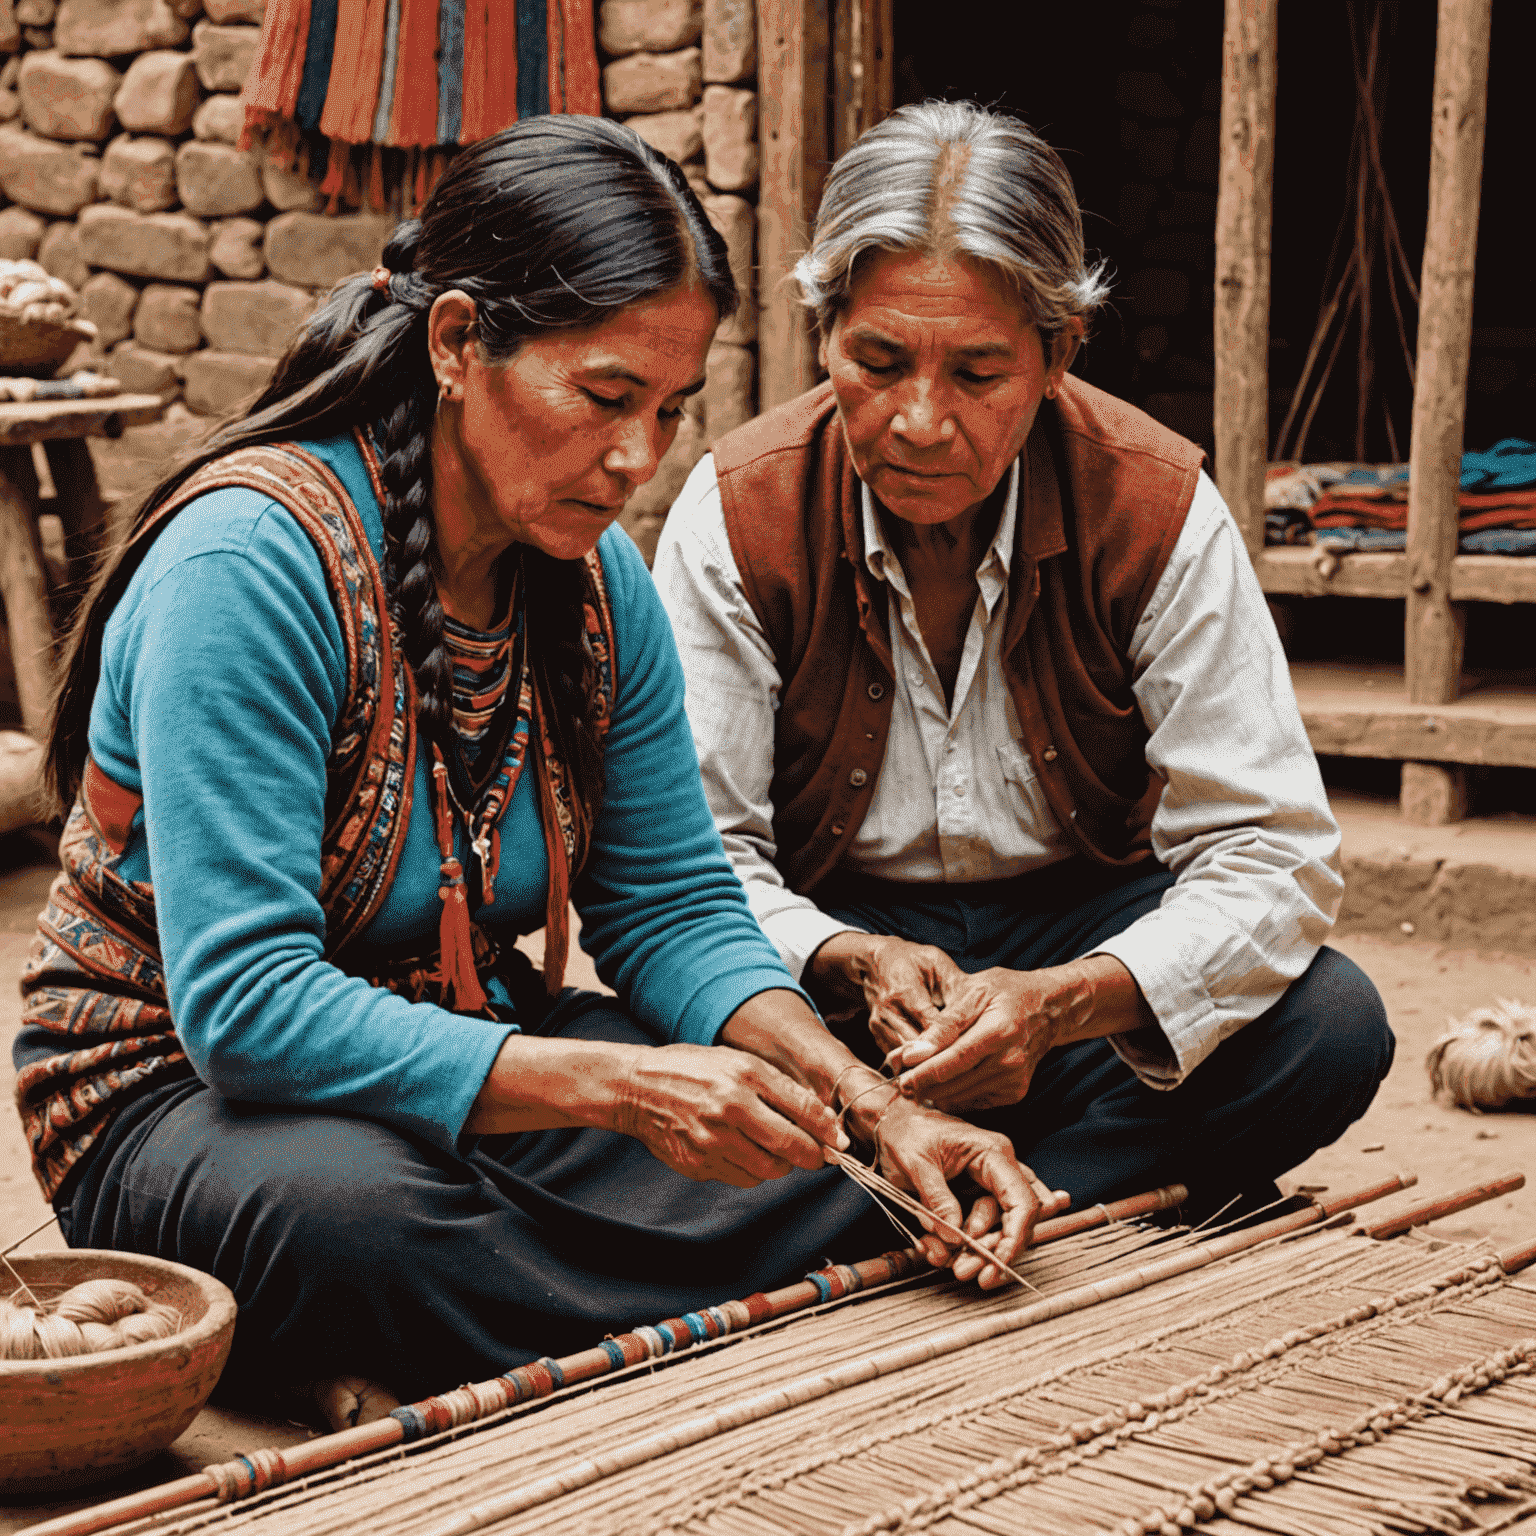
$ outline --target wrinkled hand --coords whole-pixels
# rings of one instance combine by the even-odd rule
[[[1032,1172],[1019,1163],[1008,1138],[898,1097],[871,1113],[878,1122],[879,1170],[894,1184],[913,1193],[938,1220],[923,1219],[927,1232],[918,1245],[924,1257],[937,1267],[951,1267],[959,1280],[977,1278],[984,1289],[1007,1283],[1007,1275],[958,1241],[957,1228],[994,1253],[1003,1265],[1013,1265],[1027,1244],[1043,1202],[1053,1197]],[[966,1213],[950,1186],[964,1177],[982,1190]]]
[[[887,1067],[900,1075],[899,1086],[905,1095],[951,1113],[1004,1107],[1021,1101],[1043,1056],[1089,1020],[1094,989],[1079,965],[1071,964],[1037,971],[988,970],[965,978],[965,985],[923,1031],[921,1038],[903,1043],[887,1055]]]
[[[692,1180],[716,1180],[745,1189],[789,1173],[793,1166],[810,1171],[822,1167],[824,1146],[849,1146],[831,1110],[807,1089],[763,1059],[729,1047],[677,1044],[637,1050],[630,1070],[619,1085],[619,1101],[610,1128],[638,1139],[664,1164]]]
[[[966,987],[969,978],[945,952],[933,946],[916,944],[896,937],[847,933],[829,939],[813,958],[812,971],[815,979],[849,1001],[860,1001],[868,1010],[870,1033],[884,1053],[915,1039],[934,1026],[951,999]]]

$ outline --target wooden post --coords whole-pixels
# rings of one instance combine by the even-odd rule
[[[891,112],[894,98],[893,38],[894,22],[894,0],[833,0],[831,159],[839,158],[866,130]]]
[[[758,212],[759,294],[759,404],[764,411],[793,398],[814,384],[817,370],[816,342],[812,326],[786,280],[800,254],[807,248],[827,163],[827,54],[828,32],[827,0],[757,0],[761,171]]]
[[[1485,123],[1487,74],[1492,0],[1440,0],[1434,84],[1428,215],[1422,274],[1411,445],[1407,543],[1408,583],[1405,643],[1408,696],[1413,703],[1450,703],[1458,697],[1464,644],[1464,609],[1450,601],[1450,576],[1458,540],[1458,497],[1472,320],[1473,287]]]
[[[1440,0],[1433,96],[1428,216],[1422,273],[1410,453],[1404,670],[1410,702],[1432,704],[1452,703],[1459,695],[1465,636],[1465,607],[1450,600],[1451,580],[1459,533],[1459,478],[1463,439],[1485,122],[1492,0]],[[1404,763],[1400,805],[1404,819],[1417,824],[1442,824],[1462,818],[1467,806],[1466,770],[1458,765]]]
[[[30,447],[4,447],[0,449],[0,599],[4,604],[9,643],[25,730],[41,741],[52,704],[53,634],[45,572],[37,528],[37,482]]]
[[[1215,348],[1215,440],[1217,485],[1238,523],[1251,556],[1259,553],[1264,543],[1263,490],[1267,448],[1269,314],[1278,0],[1225,0],[1219,182],[1216,235]]]

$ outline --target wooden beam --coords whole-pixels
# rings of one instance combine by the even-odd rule
[[[45,733],[52,700],[54,634],[50,615],[48,587],[36,522],[38,489],[30,447],[0,447],[0,600],[3,604],[17,691],[26,731],[39,742]]]
[[[831,154],[835,161],[867,130],[891,112],[894,95],[893,46],[893,0],[832,0],[831,58],[832,62]]]
[[[88,436],[118,437],[125,428],[157,421],[164,415],[165,404],[158,396],[126,394],[95,399],[6,403],[0,406],[0,446],[27,444]]]
[[[1216,231],[1215,342],[1215,437],[1217,485],[1238,523],[1251,555],[1262,550],[1264,539],[1263,488],[1267,446],[1269,312],[1278,0],[1226,0],[1223,54],[1219,184]]]
[[[1400,671],[1392,667],[1297,662],[1290,670],[1304,726],[1317,754],[1378,758],[1414,763],[1536,767],[1536,687],[1489,682],[1453,703],[1433,707],[1409,700]]]
[[[1282,546],[1263,549],[1254,560],[1262,589],[1270,595],[1404,598],[1408,590],[1408,554],[1384,552],[1359,552],[1340,555],[1333,575],[1324,576],[1316,561],[1317,549],[1298,546]],[[1452,602],[1536,603],[1536,557],[1489,555],[1457,555],[1451,564],[1450,589]]]
[[[1440,0],[1434,78],[1428,212],[1422,274],[1411,442],[1407,548],[1409,568],[1405,639],[1408,692],[1414,703],[1443,704],[1457,699],[1464,649],[1464,609],[1452,598],[1451,575],[1457,549],[1459,478],[1471,336],[1473,290],[1482,167],[1492,0]]]
[[[815,383],[817,364],[814,331],[786,279],[809,242],[827,164],[828,0],[757,0],[761,171],[758,212],[759,294],[759,403],[763,411],[794,398]]]

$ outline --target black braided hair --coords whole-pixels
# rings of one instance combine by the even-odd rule
[[[145,496],[133,517],[135,530],[198,469],[233,450],[272,442],[327,438],[361,426],[373,432],[381,454],[388,590],[420,698],[418,724],[425,735],[446,745],[451,734],[451,669],[444,648],[429,451],[437,388],[427,352],[427,319],[436,297],[455,288],[474,300],[476,337],[487,361],[506,362],[524,339],[553,331],[600,324],[626,307],[698,280],[724,319],[739,305],[724,247],[679,168],[618,122],[552,114],[526,120],[457,154],[418,219],[400,224],[384,253],[387,282],[361,273],[339,284],[282,357],[271,380],[242,416],[224,424]],[[516,544],[501,558],[523,560],[530,647],[577,798],[592,810],[602,793],[601,754],[595,731],[594,664],[583,640],[582,567]],[[103,561],[71,631],[50,731],[45,771],[58,807],[64,811],[78,789],[106,622],[145,549],[141,544],[131,560],[120,550]]]

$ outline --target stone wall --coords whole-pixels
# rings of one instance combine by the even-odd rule
[[[0,0],[0,134],[0,256],[30,256],[80,290],[85,315],[99,327],[94,362],[130,389],[177,399],[201,415],[221,415],[262,385],[289,336],[328,286],[346,273],[375,263],[391,221],[361,212],[325,219],[311,185],[236,147],[242,119],[237,96],[255,54],[265,0]]]
[[[621,520],[649,561],[666,514],[688,474],[716,438],[755,414],[757,303],[754,260],[758,171],[755,8],[752,0],[604,0],[598,9],[605,109],[680,164],[727,245],[743,304],[735,317],[722,325],[709,355],[707,388],[689,402],[688,413],[656,477],[632,498]]]

